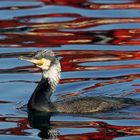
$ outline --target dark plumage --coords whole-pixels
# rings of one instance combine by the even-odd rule
[[[42,70],[42,78],[32,95],[28,103],[28,110],[36,111],[51,112],[71,113],[89,113],[105,111],[117,109],[125,107],[139,103],[138,101],[132,99],[126,98],[108,97],[104,96],[90,97],[78,98],[66,100],[55,102],[51,102],[50,98],[53,92],[59,81],[60,77],[61,68],[59,60],[56,58],[53,52],[48,50],[43,50],[45,51],[40,51],[36,53],[37,54],[33,56],[29,58],[30,57],[21,57],[21,59],[28,61],[33,63]]]

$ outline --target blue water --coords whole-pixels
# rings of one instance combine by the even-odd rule
[[[100,139],[131,140],[140,138],[140,112],[139,114],[140,106],[133,106],[126,108],[101,113],[80,115],[56,114],[55,115],[29,114],[21,108],[27,103],[41,77],[40,70],[30,63],[19,60],[18,57],[31,54],[39,50],[49,49],[54,51],[61,61],[62,69],[62,75],[61,80],[57,88],[52,97],[52,101],[73,97],[86,96],[96,96],[101,95],[119,97],[127,97],[139,100],[140,98],[140,42],[140,20],[139,15],[140,9],[139,2],[135,0],[109,1],[111,0],[87,0],[69,1],[65,0],[61,1],[39,0],[23,1],[9,0],[1,0],[0,3],[0,139],[5,140],[23,140],[46,139],[79,140]],[[52,130],[56,134],[48,133]]]

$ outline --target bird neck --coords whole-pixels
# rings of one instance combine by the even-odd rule
[[[39,83],[33,93],[28,103],[28,109],[31,110],[40,110],[42,107],[43,106],[49,107],[51,103],[50,97],[51,97],[53,90],[50,85],[49,82],[49,80],[42,77],[41,81]]]
[[[28,103],[28,109],[30,110],[34,110],[43,111],[41,110],[47,111],[51,111],[53,108],[53,106],[50,98],[58,83],[60,78],[60,67],[59,70],[57,66],[53,66],[47,71],[43,71],[42,75],[42,79],[41,80],[34,91]]]

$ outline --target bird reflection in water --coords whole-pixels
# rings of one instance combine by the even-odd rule
[[[36,112],[30,112],[29,114],[28,112],[28,117],[29,123],[32,128],[40,130],[40,132],[38,134],[39,137],[43,139],[41,140],[58,140],[59,134],[59,130],[53,126],[54,125],[50,123],[51,116],[53,115],[52,113]]]
[[[56,116],[58,115],[53,113],[35,112],[29,112],[28,115],[29,124],[33,129],[37,129],[41,132],[38,133],[38,136],[43,140],[50,140],[69,139],[79,140],[82,139],[88,140],[95,139],[95,140],[100,139],[110,139],[110,140],[114,138],[123,137],[131,135],[133,135],[136,133],[131,133],[130,130],[136,132],[138,128],[132,127],[112,125],[102,121],[95,121],[75,122],[77,121],[71,122],[72,121],[67,122],[63,121],[57,122],[53,122],[52,123],[51,118],[56,115]],[[77,128],[77,130],[78,134],[66,134],[64,135],[59,133],[60,128],[63,128]],[[83,128],[85,129],[85,133],[79,133],[79,129],[81,128]],[[81,116],[81,115],[78,117],[85,117],[89,118],[89,116]],[[92,128],[92,132],[90,132],[90,128]],[[93,128],[97,129],[96,130],[95,132]],[[64,113],[61,117],[63,117]],[[74,116],[77,117],[79,116]],[[88,133],[87,131],[88,129]]]

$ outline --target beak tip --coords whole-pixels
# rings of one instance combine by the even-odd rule
[[[23,60],[27,61],[28,59],[27,58],[23,56],[19,56],[18,58],[19,60]]]
[[[19,56],[18,59],[22,59],[22,56]]]
[[[20,60],[24,60],[26,59],[22,56],[19,56],[18,59]]]

